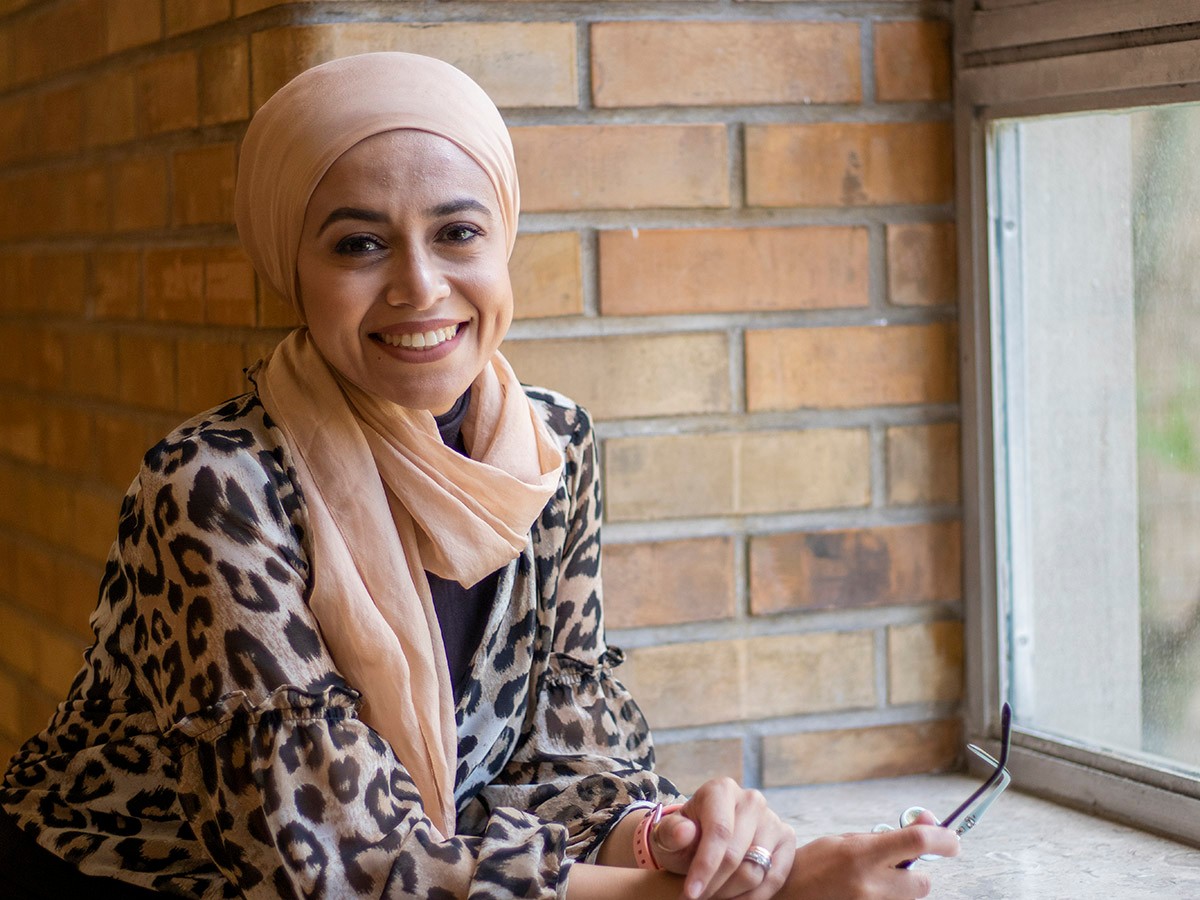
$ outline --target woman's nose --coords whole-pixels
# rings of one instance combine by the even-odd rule
[[[389,272],[385,298],[388,304],[394,306],[409,306],[424,310],[450,294],[449,284],[434,257],[420,248],[406,248],[395,253]]]

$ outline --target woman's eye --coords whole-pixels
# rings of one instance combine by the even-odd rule
[[[356,234],[342,238],[335,246],[335,252],[344,255],[359,255],[373,252],[382,248],[382,243],[376,238],[370,235]]]
[[[455,243],[465,243],[479,236],[483,233],[476,227],[464,224],[454,224],[445,228],[441,233],[442,239]]]

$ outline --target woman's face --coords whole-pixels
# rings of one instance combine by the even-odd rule
[[[433,134],[399,129],[366,138],[337,159],[322,178],[307,207],[298,257],[299,297],[313,341],[329,363],[358,387],[401,405],[443,414],[464,393],[497,349],[511,322],[513,302],[507,264],[507,242],[495,192],[483,169],[454,144]]]

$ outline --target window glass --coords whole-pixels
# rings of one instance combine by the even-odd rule
[[[1004,678],[1019,726],[1094,748],[1114,750],[1187,772],[1200,772],[1200,167],[1200,105],[1180,105],[1100,113],[1002,120],[992,126],[989,165],[997,494],[1000,594],[1006,618]]]

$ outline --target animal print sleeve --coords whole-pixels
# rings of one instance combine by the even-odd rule
[[[356,718],[357,696],[338,687],[316,694],[284,687],[272,693],[262,704],[251,705],[244,694],[235,694],[177,724],[167,736],[180,753],[181,807],[212,859],[242,896],[253,900],[284,897],[353,898],[427,897],[436,900],[467,898],[474,900],[555,900],[565,888],[565,827],[540,823],[530,815],[505,809],[492,816],[484,836],[438,839],[420,809],[417,790],[380,737]]]
[[[600,523],[602,510],[596,444],[586,412],[578,409],[578,418],[566,451],[566,473],[572,499],[554,599],[555,616],[553,650],[538,679],[535,703],[517,749],[504,770],[481,794],[489,806],[526,809],[543,819],[567,825],[569,854],[576,859],[589,858],[631,802],[673,802],[682,798],[675,786],[653,772],[654,753],[649,727],[636,702],[612,672],[625,659],[620,649],[608,648],[604,642],[600,574]]]
[[[122,516],[121,562],[138,594],[125,634],[131,656],[173,759],[179,805],[188,827],[240,897],[269,898],[301,896],[351,898],[407,897],[552,900],[565,891],[567,830],[514,810],[498,811],[481,835],[436,840],[413,783],[386,743],[357,717],[358,696],[335,670],[304,600],[307,580],[302,515],[282,461],[242,434],[225,435],[217,447],[189,443],[149,460]]]

